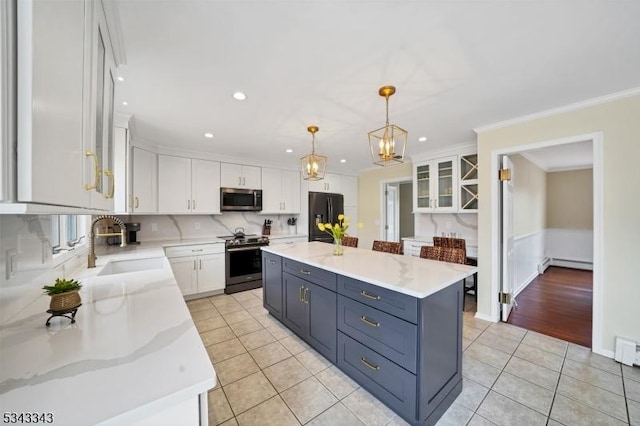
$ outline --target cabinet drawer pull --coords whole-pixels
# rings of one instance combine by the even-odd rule
[[[361,316],[360,317],[361,321],[368,325],[372,326],[373,327],[379,327],[381,323],[373,321],[367,318],[367,317],[363,315]]]
[[[277,263],[273,260],[270,260],[269,258],[268,263],[270,264],[274,264]]]
[[[380,296],[379,296],[372,294],[368,293],[364,290],[360,290],[362,291],[360,292],[362,296],[373,300],[380,300]]]
[[[202,249],[193,249],[190,251],[195,252],[201,252],[204,250]]]
[[[360,360],[362,364],[363,364],[370,369],[376,371],[380,370],[380,366],[375,365],[370,363],[365,357],[361,357]]]
[[[305,269],[300,269],[300,273],[307,275],[311,275],[311,271],[303,270]]]

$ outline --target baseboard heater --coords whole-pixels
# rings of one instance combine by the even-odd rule
[[[586,270],[593,270],[593,263],[588,261],[584,261],[569,259],[565,259],[553,258],[545,257],[537,266],[538,273],[543,274],[549,266],[555,266]]]
[[[636,342],[627,339],[616,337],[615,349],[614,358],[617,361],[629,366],[640,365],[640,346],[638,346]]]
[[[551,260],[549,257],[545,257],[538,265],[538,273],[543,275],[546,270],[551,264]]]

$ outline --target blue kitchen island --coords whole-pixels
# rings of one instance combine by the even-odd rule
[[[434,425],[462,390],[462,328],[463,280],[478,270],[474,267],[346,247],[342,256],[333,256],[333,245],[319,242],[305,242],[285,246],[263,247],[263,304],[270,313],[363,387],[412,425]]]

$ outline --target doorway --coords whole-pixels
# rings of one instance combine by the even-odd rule
[[[401,242],[402,238],[414,236],[414,221],[412,196],[413,192],[413,183],[411,177],[394,180],[382,181],[382,195],[381,193],[382,206],[381,240]]]
[[[599,346],[602,327],[601,318],[602,288],[601,270],[602,254],[600,249],[602,238],[602,133],[594,133],[525,145],[505,150],[497,150],[492,153],[492,167],[498,171],[504,156],[511,156],[548,148],[557,150],[568,149],[579,144],[588,144],[592,167],[593,198],[592,207],[593,229],[589,242],[583,239],[581,249],[588,248],[592,257],[593,273],[587,272],[590,279],[586,279],[578,272],[576,285],[583,286],[585,280],[592,282],[592,311],[588,313],[591,318],[590,340],[595,345],[593,349],[596,353],[602,350]],[[506,314],[511,307],[516,306],[515,301],[530,303],[538,301],[537,296],[532,296],[544,281],[554,281],[553,276],[561,272],[563,276],[570,275],[571,269],[565,271],[550,269],[551,274],[546,276],[534,273],[529,277],[518,276],[518,271],[514,272],[514,268],[522,268],[522,258],[514,260],[514,238],[509,243],[509,236],[513,237],[514,233],[509,234],[509,230],[504,228],[505,222],[505,206],[501,204],[500,186],[505,185],[497,180],[491,186],[496,201],[492,207],[492,241],[492,252],[502,254],[494,259],[491,265],[494,275],[500,279],[492,281],[492,300],[492,318],[497,321],[502,313]],[[580,259],[573,263],[567,263],[561,257],[557,265],[573,268],[580,263]],[[547,267],[549,261],[545,254],[541,261],[536,259],[537,267]],[[581,337],[576,342],[584,345],[585,340]],[[502,299],[499,293],[511,295]],[[556,325],[562,322],[561,318],[556,318]],[[554,155],[558,159],[570,156]],[[516,231],[515,245],[519,244]],[[526,254],[531,258],[535,258],[530,252]],[[551,297],[563,297],[556,293]],[[507,321],[505,314],[501,320]],[[583,322],[576,327],[584,327]],[[522,299],[517,298],[521,291]],[[555,336],[568,340],[572,340],[565,337]],[[521,285],[523,281],[527,281],[525,285]],[[581,301],[582,305],[590,305]],[[555,288],[552,292],[561,290]],[[539,312],[541,317],[545,312]],[[518,173],[516,166],[514,173]],[[520,326],[525,326],[521,321]]]

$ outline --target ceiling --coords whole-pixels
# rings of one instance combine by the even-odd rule
[[[472,128],[640,86],[639,1],[589,1],[465,0],[436,1],[362,0],[163,1],[117,0],[126,60],[119,73],[126,79],[117,86],[117,105],[135,116],[134,138],[151,144],[228,155],[251,161],[297,166],[297,159],[310,151],[311,139],[306,126],[318,124],[317,152],[329,156],[329,170],[352,172],[372,167],[366,133],[384,125],[384,100],[376,93],[381,85],[394,84],[398,90],[390,100],[390,122],[409,131],[408,155],[475,141]],[[241,102],[232,99],[232,92],[244,91],[249,98]],[[207,131],[215,135],[211,140],[203,136]],[[427,142],[417,142],[419,136],[427,136]]]
[[[519,153],[535,165],[547,172],[573,170],[591,168],[593,167],[593,142],[591,140],[579,142],[570,143],[525,151]]]

